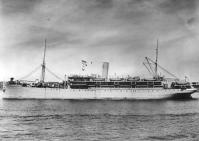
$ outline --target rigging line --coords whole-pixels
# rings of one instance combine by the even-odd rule
[[[62,78],[58,76],[54,73],[51,71],[46,67],[46,70],[51,74],[58,79],[63,80]]]
[[[18,80],[22,80],[26,78],[27,78],[33,74],[39,69],[40,69],[41,66],[40,65],[37,67],[32,71],[23,77],[22,77]]]
[[[167,73],[174,77],[178,79],[178,77],[171,73],[167,70],[158,64],[157,65],[157,66]],[[155,63],[152,59],[148,58],[151,62]]]
[[[143,64],[151,75],[153,75],[153,74],[145,63],[143,61]]]
[[[176,78],[178,78],[178,77],[168,71],[162,67],[158,64],[157,64],[160,68],[172,76]]]
[[[151,71],[153,74],[151,75],[154,75],[155,74],[150,62],[149,61],[148,57],[145,57],[146,61],[147,61],[148,65],[149,66]]]

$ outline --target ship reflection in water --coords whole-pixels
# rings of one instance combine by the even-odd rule
[[[78,140],[87,141],[100,140],[120,141],[123,140],[199,140],[198,130],[199,132],[199,105],[198,96],[196,99],[188,100],[181,100],[177,101],[171,100],[134,100],[129,101],[123,100],[119,101],[101,100],[22,100],[0,100],[0,135],[2,140],[71,140],[69,141]]]

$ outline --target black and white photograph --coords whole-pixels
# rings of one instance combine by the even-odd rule
[[[162,141],[199,141],[199,0],[193,0],[0,0],[0,119],[0,140],[5,141]]]

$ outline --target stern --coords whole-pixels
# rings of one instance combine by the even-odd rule
[[[195,88],[192,88],[188,89],[184,89],[183,91],[183,89],[179,92],[174,94],[172,97],[173,98],[181,99],[192,98],[192,96],[191,95],[196,92],[197,92],[197,89]]]

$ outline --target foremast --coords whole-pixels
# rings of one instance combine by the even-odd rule
[[[45,40],[45,44],[44,51],[43,62],[41,66],[42,68],[41,77],[40,82],[43,83],[44,83],[45,79],[45,75],[46,65],[45,59],[46,55],[46,38]]]

